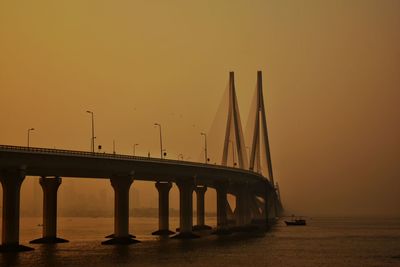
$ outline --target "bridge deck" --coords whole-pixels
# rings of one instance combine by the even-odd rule
[[[44,148],[0,145],[0,170],[15,168],[25,168],[26,175],[39,176],[54,176],[88,178],[109,178],[115,176],[124,176],[131,175],[137,180],[160,181],[175,181],[178,179],[194,177],[197,183],[213,187],[217,181],[228,181],[231,183],[241,183],[245,182],[251,184],[265,183],[267,179],[259,174],[252,171],[218,165],[176,160],[115,154]]]

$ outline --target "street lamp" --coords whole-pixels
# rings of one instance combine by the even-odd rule
[[[158,126],[159,127],[160,143],[160,156],[162,160],[163,158],[163,153],[162,138],[162,134],[161,125],[158,123],[154,123],[154,126]]]
[[[204,137],[205,145],[205,149],[204,147],[205,151],[205,163],[206,165],[208,161],[207,152],[207,137],[206,133],[201,132],[201,135],[205,136]]]
[[[140,144],[135,143],[133,146],[133,156],[135,156],[135,147],[139,145]]]
[[[90,114],[91,114],[92,130],[91,145],[91,149],[94,154],[95,144],[95,140],[94,125],[94,113],[91,111],[87,110],[86,112]]]
[[[30,132],[36,129],[32,128],[29,128],[27,131],[27,146],[29,149],[30,145]]]

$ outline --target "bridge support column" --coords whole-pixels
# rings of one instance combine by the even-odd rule
[[[16,170],[12,171],[5,171],[0,174],[0,181],[2,185],[3,191],[3,198],[2,229],[2,242],[0,246],[0,252],[19,251],[23,251],[34,250],[32,248],[25,246],[19,244],[19,230],[20,208],[20,189],[23,181],[25,177],[25,172],[22,170]]]
[[[158,182],[154,184],[157,189],[159,194],[159,230],[152,233],[152,235],[170,235],[175,233],[169,229],[169,192],[172,186],[173,185],[169,182]]]
[[[274,191],[274,209],[275,217],[279,217],[280,215],[279,200],[276,189]]]
[[[57,230],[57,192],[62,180],[58,177],[51,178],[41,177],[39,181],[43,191],[43,237],[41,238],[30,241],[30,243],[64,243],[69,241],[61,238],[57,238],[56,234]]]
[[[110,179],[112,187],[113,187],[115,196],[114,199],[114,235],[110,235],[111,239],[106,241],[103,241],[102,244],[130,244],[140,242],[137,240],[133,239],[133,236],[129,234],[129,193],[130,187],[133,182],[133,178],[130,176],[117,176]]]
[[[230,234],[230,232],[228,229],[228,221],[227,212],[228,204],[227,197],[228,183],[219,183],[214,187],[216,188],[217,198],[217,228],[215,232],[215,234]]]
[[[264,196],[265,202],[265,210],[264,214],[266,221],[266,226],[268,230],[270,226],[274,221],[276,216],[275,209],[275,201],[273,195],[273,189],[271,189],[269,184],[266,184],[265,189],[265,198]]]
[[[193,230],[198,231],[205,230],[209,230],[213,228],[209,227],[211,226],[205,225],[205,192],[207,191],[207,187],[205,186],[196,186],[195,188],[197,204],[196,213],[197,211],[197,225],[193,226]]]
[[[272,206],[270,210],[271,215],[273,218],[274,219],[278,216],[277,207],[277,201],[276,197],[274,193],[272,193],[270,197],[271,206]]]
[[[172,238],[179,238],[186,239],[195,238],[199,237],[192,232],[193,224],[193,202],[192,197],[193,199],[194,181],[191,179],[181,179],[176,182],[179,189],[180,199],[180,224],[179,233]]]
[[[247,190],[249,189],[245,187],[243,187],[239,189],[238,190],[236,197],[237,221],[237,226],[244,226],[249,224],[251,220],[249,210],[249,196]]]

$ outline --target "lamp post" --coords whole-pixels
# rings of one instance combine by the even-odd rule
[[[200,134],[204,136],[205,148],[204,147],[205,153],[205,163],[206,165],[208,161],[207,150],[207,137],[206,133],[201,132],[203,133]]]
[[[158,123],[154,123],[154,125],[159,127],[160,144],[160,158],[163,159],[163,153],[162,138],[162,134],[161,125]]]
[[[30,132],[36,129],[32,128],[29,128],[27,131],[27,146],[29,149],[30,145]]]
[[[136,146],[140,145],[136,143],[133,145],[133,156],[135,156],[135,150]]]
[[[86,112],[90,114],[91,114],[92,130],[91,145],[91,149],[94,154],[95,144],[95,140],[94,125],[94,113],[91,111],[87,110]]]

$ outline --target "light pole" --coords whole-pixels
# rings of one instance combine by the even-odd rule
[[[36,129],[32,128],[29,128],[27,131],[27,146],[29,149],[30,145],[30,132]]]
[[[136,143],[133,145],[133,156],[135,156],[135,150],[136,146],[140,145]]]
[[[206,133],[201,132],[203,133],[200,134],[204,136],[205,146],[204,150],[205,148],[205,163],[206,165],[208,161],[207,150],[207,137]]]
[[[163,153],[162,138],[162,134],[161,125],[158,123],[154,123],[154,125],[159,127],[160,144],[160,156],[162,160],[163,158]]]
[[[94,154],[95,144],[95,140],[94,125],[94,113],[91,111],[87,110],[86,112],[90,114],[91,114],[92,130],[92,136],[91,149]]]

